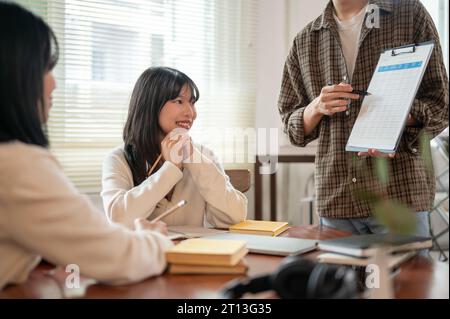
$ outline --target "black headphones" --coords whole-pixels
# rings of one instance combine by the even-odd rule
[[[357,286],[357,278],[355,272],[349,267],[317,263],[299,256],[294,256],[285,258],[280,266],[274,273],[243,280],[238,279],[230,282],[222,291],[223,298],[240,298],[246,293],[257,293],[269,290],[274,290],[281,299],[304,299],[325,298],[329,299],[356,298],[358,293]]]

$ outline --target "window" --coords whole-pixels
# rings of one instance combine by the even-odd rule
[[[438,30],[444,57],[444,61],[448,72],[449,68],[449,4],[448,0],[420,0],[424,5],[432,17],[437,29]]]
[[[100,190],[102,161],[106,153],[114,147],[122,143],[122,129],[126,118],[129,99],[134,84],[141,73],[150,66],[163,65],[179,69],[191,77],[199,87],[201,97],[197,105],[199,115],[192,132],[193,138],[212,147],[220,157],[227,152],[221,137],[204,141],[202,132],[210,128],[239,127],[244,128],[253,127],[256,92],[256,55],[254,42],[256,37],[256,0],[45,0],[19,0],[21,4],[43,17],[54,30],[60,44],[60,60],[54,71],[57,82],[48,129],[52,151],[60,161],[65,172],[80,190],[87,192],[96,192]]]

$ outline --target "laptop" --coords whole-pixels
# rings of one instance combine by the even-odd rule
[[[318,241],[314,240],[296,238],[280,237],[274,237],[259,235],[255,235],[235,233],[223,233],[221,234],[217,234],[204,237],[204,238],[234,240],[242,240],[246,241],[247,247],[250,253],[284,256],[290,256],[302,254],[316,249]]]

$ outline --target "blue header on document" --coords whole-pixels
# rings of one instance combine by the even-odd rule
[[[419,68],[422,66],[423,62],[424,61],[416,61],[418,62],[414,62],[398,64],[386,66],[381,66],[378,71],[379,72],[385,72],[401,70],[417,68]]]

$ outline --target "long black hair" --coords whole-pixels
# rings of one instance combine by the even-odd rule
[[[165,103],[178,97],[184,86],[187,85],[191,92],[192,103],[195,103],[199,98],[199,90],[193,81],[185,74],[175,69],[166,67],[151,67],[145,71],[138,79],[131,96],[127,120],[123,132],[124,147],[125,157],[131,169],[135,186],[140,184],[147,178],[147,165],[151,165],[155,162],[161,151],[160,143],[163,133],[159,123],[159,115]]]
[[[40,18],[16,4],[0,1],[0,142],[18,140],[26,143],[48,147],[48,140],[42,128],[42,119],[45,113],[45,107],[43,94],[44,84],[44,75],[54,67],[58,59],[58,47],[55,35],[47,24]]]

